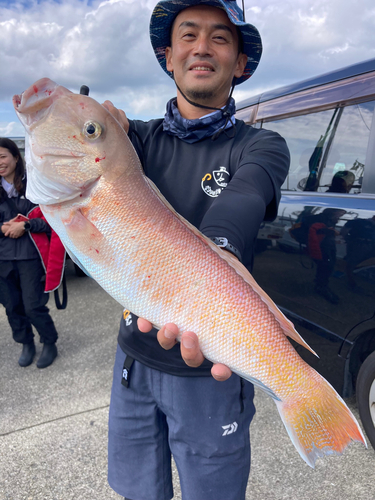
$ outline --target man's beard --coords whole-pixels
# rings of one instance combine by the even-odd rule
[[[194,101],[206,101],[212,99],[215,95],[214,91],[209,90],[201,91],[196,90],[192,90],[186,89],[186,94],[189,98],[190,99]]]

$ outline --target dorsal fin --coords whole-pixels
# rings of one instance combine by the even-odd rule
[[[150,179],[145,177],[150,187],[167,208],[172,211],[181,222],[186,226],[199,238],[203,241],[215,252],[223,259],[247,282],[258,295],[261,300],[266,304],[268,308],[273,314],[280,325],[282,330],[286,335],[318,357],[314,350],[309,346],[296,330],[292,322],[285,317],[285,316],[271,299],[258,284],[243,264],[239,262],[235,256],[219,247],[212,241],[204,235],[194,226],[179,214],[176,211],[164,197],[160,191]]]

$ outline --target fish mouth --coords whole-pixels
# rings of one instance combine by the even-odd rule
[[[30,129],[33,125],[41,120],[47,115],[52,104],[61,96],[71,94],[71,92],[47,78],[42,78],[29,87],[29,88],[19,95],[14,95],[12,100],[14,108],[21,122],[26,129]]]

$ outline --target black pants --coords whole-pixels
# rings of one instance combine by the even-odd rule
[[[318,260],[314,259],[316,266],[315,285],[323,287],[328,287],[330,276],[332,275],[335,265],[335,260]]]
[[[13,338],[16,342],[24,344],[32,342],[34,337],[31,325],[35,327],[39,334],[41,343],[51,344],[56,342],[58,335],[52,319],[46,306],[49,298],[49,294],[44,292],[44,270],[39,258],[30,260],[0,261],[0,302],[4,305],[8,319],[10,325],[13,333]]]

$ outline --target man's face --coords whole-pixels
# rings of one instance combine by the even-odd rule
[[[167,47],[166,52],[167,69],[174,73],[174,78],[177,84],[190,99],[219,107],[226,103],[233,78],[242,76],[247,60],[247,55],[238,53],[238,37],[236,28],[229,20],[225,12],[219,8],[203,5],[185,9],[179,13],[174,22],[171,38],[171,47]]]

